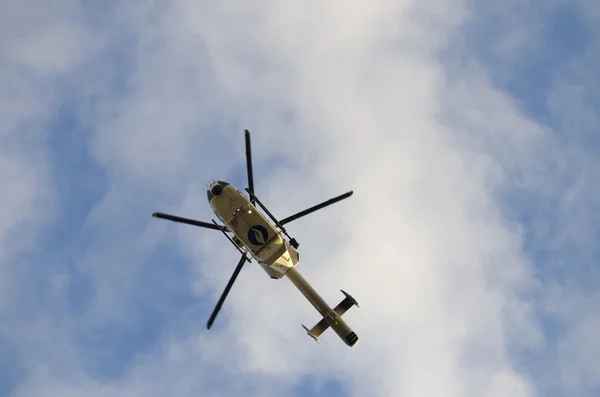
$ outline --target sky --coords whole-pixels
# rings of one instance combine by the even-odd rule
[[[478,0],[290,1],[162,1],[4,0],[0,6],[0,393],[7,397],[309,396],[556,397],[600,394],[600,271],[599,113],[600,3],[593,0],[542,0],[491,2]],[[151,218],[156,211],[209,221],[214,216],[206,200],[206,185],[214,178],[246,188],[243,129],[251,130],[256,193],[280,219],[351,189],[353,197],[290,224],[286,229],[301,244],[298,270],[333,307],[343,299],[340,288],[354,296],[361,306],[343,315],[361,341],[351,350],[329,330],[317,345],[300,327],[316,325],[320,316],[287,279],[271,280],[254,262],[243,269],[211,331],[205,324],[239,257],[220,233]]]

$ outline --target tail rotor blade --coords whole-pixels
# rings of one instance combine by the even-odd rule
[[[206,328],[210,330],[215,319],[221,308],[223,303],[227,296],[232,286],[240,272],[247,259],[246,256],[242,256],[230,279],[225,288],[211,315],[208,321]]]
[[[325,207],[333,204],[349,197],[354,193],[351,191],[346,193],[339,196],[335,197],[320,204],[314,206],[298,213],[283,219],[280,222],[282,225],[290,222],[304,216],[316,211]]]

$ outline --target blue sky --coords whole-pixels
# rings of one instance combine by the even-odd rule
[[[53,2],[7,1],[0,8],[0,177],[4,188],[0,205],[0,396],[162,396],[166,395],[355,396],[596,396],[600,390],[599,260],[598,109],[599,7],[592,1],[523,2],[443,1],[366,3],[310,2],[294,3],[150,1],[110,2],[101,7],[75,0]],[[363,310],[345,315],[362,340],[350,350],[331,333],[317,346],[299,326],[316,324],[319,316],[287,280],[271,281],[257,265],[245,267],[212,331],[206,331],[205,323],[239,256],[221,234],[150,218],[155,210],[208,220],[214,217],[206,201],[205,186],[214,177],[245,188],[243,129],[252,130],[256,190],[276,215],[283,217],[352,188],[356,194],[348,201],[296,222],[287,229],[302,244],[299,270],[333,306],[342,298],[340,287],[356,297]]]

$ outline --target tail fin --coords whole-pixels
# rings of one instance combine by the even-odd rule
[[[318,344],[319,342],[318,337],[320,334],[319,332],[319,335],[315,335],[315,333],[308,329],[306,326],[302,325],[302,326],[309,336],[314,339]],[[312,328],[316,328],[316,326]]]
[[[360,308],[360,307],[355,299],[350,295],[344,291],[340,290],[344,295],[345,299],[340,302],[334,309],[335,313],[341,316],[349,309],[353,306],[355,305]]]

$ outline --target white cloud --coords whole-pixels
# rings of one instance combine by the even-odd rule
[[[330,301],[340,299],[336,284],[354,294],[369,314],[359,333],[363,341],[347,365],[339,361],[346,352],[322,354],[276,335],[300,334],[297,322],[317,317],[289,285],[270,285],[263,281],[264,289],[241,282],[229,303],[233,309],[232,327],[240,331],[231,335],[252,352],[245,364],[278,376],[297,377],[301,371],[318,376],[317,370],[349,381],[358,395],[369,395],[359,386],[375,375],[382,378],[374,394],[393,395],[418,392],[432,395],[494,394],[498,392],[484,380],[502,375],[523,395],[529,395],[527,380],[515,374],[506,355],[505,315],[521,314],[523,304],[513,290],[519,278],[527,274],[519,252],[519,236],[508,232],[496,213],[490,193],[485,190],[486,170],[473,166],[444,139],[445,130],[436,123],[435,116],[439,87],[442,72],[425,51],[405,55],[400,44],[394,52],[380,53],[370,50],[386,46],[372,30],[384,29],[392,10],[371,8],[361,27],[368,33],[355,37],[357,28],[344,29],[332,22],[327,9],[310,10],[311,29],[305,34],[287,34],[303,28],[305,21],[284,13],[276,25],[254,25],[248,35],[233,35],[248,52],[258,42],[258,54],[272,48],[282,49],[283,55],[271,53],[276,70],[285,70],[288,77],[285,96],[293,106],[295,124],[277,126],[279,131],[298,131],[295,147],[315,153],[320,166],[310,178],[302,177],[300,185],[293,179],[270,180],[266,200],[276,203],[282,192],[307,196],[296,200],[300,206],[353,186],[358,193],[340,209],[313,215],[314,221],[336,214],[335,221],[315,233],[311,221],[292,226],[306,252],[300,269]],[[275,112],[281,102],[279,92],[261,81],[260,71],[254,75],[255,86],[242,85],[247,92],[259,92],[256,100],[271,104]],[[229,60],[218,44],[228,39],[221,36],[211,47],[210,35],[203,35],[214,57],[220,60],[218,79],[227,82],[237,59]],[[463,365],[462,351],[475,341],[481,348],[473,358],[487,364],[479,377],[472,377]],[[327,252],[328,235],[335,245],[338,232],[349,236],[341,252]],[[418,36],[421,46],[438,45],[424,30]],[[536,127],[516,116],[512,126],[536,131]],[[304,186],[321,186],[327,182],[327,190],[305,192]],[[281,366],[284,358],[292,355],[301,361]],[[322,367],[310,368],[316,356],[325,362]],[[235,24],[223,16],[215,22],[225,26]],[[257,119],[256,131],[263,131],[259,112],[250,121]],[[272,319],[277,319],[278,332],[268,330]],[[273,297],[280,293],[285,304],[273,304]],[[393,23],[409,20],[415,14],[405,14]],[[276,212],[281,213],[285,203],[279,201]],[[360,362],[378,362],[374,369]],[[210,261],[207,268],[220,266],[220,262]],[[506,314],[501,310],[505,305],[514,306]],[[201,30],[202,22],[191,23]],[[494,98],[484,87],[482,93]],[[532,327],[525,319],[524,329]],[[255,42],[256,35],[265,41]],[[432,372],[437,381],[431,382]]]
[[[42,70],[54,62],[46,58],[32,63],[17,54],[20,50],[36,52],[22,41],[29,31],[34,31],[43,36],[48,27],[43,20],[38,20],[23,12],[16,3],[3,3],[3,11],[0,16],[1,31],[0,38],[0,48],[3,54],[0,64],[0,176],[3,188],[0,197],[0,289],[3,295],[9,294],[14,288],[9,281],[14,276],[11,267],[15,260],[15,255],[35,247],[36,230],[48,220],[54,208],[55,203],[51,188],[48,183],[48,162],[43,142],[47,137],[44,127],[50,116],[55,103],[50,84],[43,76]],[[20,7],[28,6],[21,2]],[[3,305],[6,297],[1,299]]]
[[[116,6],[115,15],[136,37],[131,71],[113,70],[113,74],[129,73],[121,98],[103,97],[96,119],[84,122],[96,125],[90,149],[109,177],[108,193],[89,216],[86,228],[99,234],[77,258],[77,267],[94,278],[94,303],[83,318],[69,320],[57,345],[67,347],[59,368],[32,367],[14,395],[192,395],[208,389],[216,394],[283,395],[305,377],[337,380],[357,396],[435,395],[534,396],[536,382],[520,372],[508,355],[511,347],[538,348],[546,342],[533,316],[534,306],[523,294],[538,288],[529,260],[522,254],[524,227],[505,219],[496,193],[508,187],[525,186],[553,195],[540,162],[540,148],[550,148],[549,162],[562,161],[548,130],[523,116],[508,96],[496,90],[481,67],[447,71],[436,57],[471,11],[460,1],[353,3],[204,2],[178,1],[168,5],[149,2]],[[159,305],[158,301],[142,302],[147,291],[139,284],[158,243],[178,239],[193,268],[190,289],[214,297],[192,315],[208,314],[238,258],[218,233],[159,223],[148,216],[153,209],[187,216],[210,217],[203,184],[212,177],[227,179],[241,172],[243,164],[243,128],[252,129],[258,193],[276,214],[283,216],[353,188],[355,196],[287,227],[302,245],[300,270],[332,306],[342,299],[340,287],[352,294],[362,306],[361,318],[350,312],[346,316],[362,341],[350,350],[330,332],[324,335],[327,345],[317,345],[301,332],[300,323],[311,326],[320,318],[287,280],[271,281],[255,265],[241,275],[212,332],[204,331],[205,317],[189,321],[184,314],[165,330],[156,351],[135,358],[122,380],[105,382],[78,364],[85,352],[75,348],[74,334],[114,321],[125,328],[135,321],[136,304]],[[38,74],[74,71],[90,53],[85,44],[103,42],[91,33],[81,33],[80,13],[74,3],[66,3],[74,22],[49,24],[48,32],[33,29],[8,46],[15,62],[35,67]],[[588,325],[573,328],[561,349],[570,362],[589,363],[576,341],[579,335],[593,335]],[[35,179],[18,178],[25,186],[2,216],[4,226],[14,224],[13,211],[28,202]],[[17,121],[46,107],[30,91],[12,113]],[[25,44],[38,37],[68,36],[52,56]],[[574,365],[567,381],[589,385],[594,383]],[[41,323],[58,335],[56,323]],[[60,355],[50,348],[48,362]]]
[[[600,329],[600,315],[596,310],[575,318],[564,339],[560,342],[558,355],[559,361],[559,366],[562,374],[563,386],[566,390],[579,393],[583,391],[597,389],[600,385],[600,373],[598,369],[598,357],[600,345],[597,342],[597,336]]]

